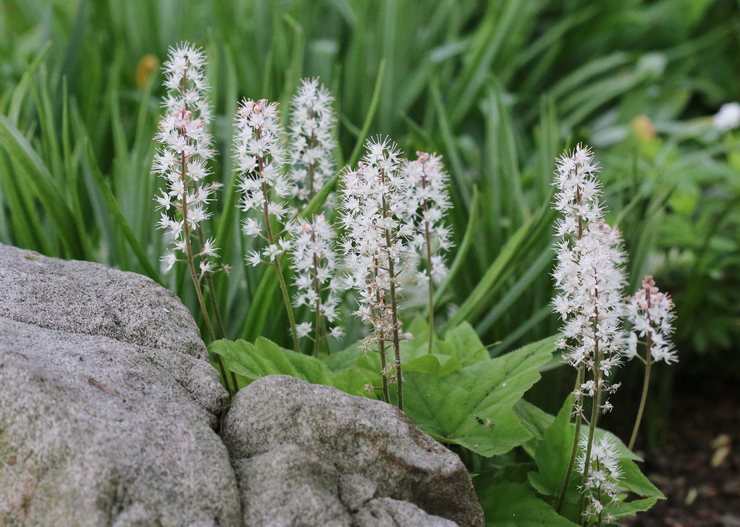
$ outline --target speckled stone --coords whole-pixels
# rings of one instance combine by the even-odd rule
[[[457,456],[417,428],[396,408],[381,402],[349,395],[329,387],[314,385],[288,376],[269,376],[256,381],[237,394],[226,417],[222,436],[232,457],[240,487],[245,525],[328,525],[357,526],[394,525],[402,526],[441,525],[482,526],[484,521],[469,474]],[[417,523],[423,514],[426,523]]]
[[[7,246],[0,246],[0,479],[0,525],[57,526],[236,526],[242,523],[236,481],[225,446],[215,431],[218,411],[227,398],[214,369],[205,360],[206,351],[191,316],[177,298],[147,278],[85,262],[64,262]]]

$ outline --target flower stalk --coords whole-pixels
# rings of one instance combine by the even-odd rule
[[[182,45],[170,50],[168,59],[164,65],[165,82],[168,92],[165,102],[166,114],[160,121],[157,139],[161,146],[155,157],[152,170],[165,181],[166,186],[155,200],[162,211],[159,226],[165,230],[171,244],[170,251],[162,259],[165,271],[169,271],[175,263],[184,261],[188,269],[207,331],[209,341],[213,341],[217,334],[207,307],[203,291],[203,281],[209,282],[215,269],[213,261],[218,254],[212,239],[204,239],[203,224],[211,217],[206,207],[219,184],[205,182],[210,174],[207,164],[214,153],[208,127],[211,120],[211,114],[207,99],[208,85],[204,72],[206,59],[203,51],[190,45]],[[222,358],[218,355],[216,359],[227,390],[233,395],[237,387],[234,381],[230,384]],[[217,305],[211,289],[212,305]],[[214,315],[220,317],[215,309]]]
[[[628,338],[628,348],[625,354],[628,359],[638,357],[644,362],[645,366],[642,391],[639,405],[629,444],[630,449],[634,448],[638,435],[646,404],[649,391],[650,377],[653,363],[662,361],[669,365],[678,361],[677,355],[670,341],[670,337],[673,331],[673,321],[675,317],[673,310],[673,304],[670,296],[658,289],[652,276],[646,276],[643,280],[641,289],[629,300],[627,310],[632,329]],[[643,343],[645,350],[644,358],[639,356],[637,349],[639,343]]]

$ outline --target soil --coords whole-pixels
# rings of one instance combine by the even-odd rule
[[[647,513],[643,513],[628,525],[646,527],[668,526],[675,527],[740,527],[740,384],[736,376],[725,371],[725,378],[718,379],[712,372],[723,371],[720,363],[713,371],[704,364],[698,369],[684,363],[675,380],[667,436],[664,447],[649,448],[643,454],[646,460],[643,468],[652,482],[658,486],[667,497]]]

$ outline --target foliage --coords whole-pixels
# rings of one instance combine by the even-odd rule
[[[461,447],[472,454],[499,460],[504,466],[478,476],[474,481],[490,525],[572,525],[577,521],[578,479],[574,477],[569,488],[563,517],[555,512],[552,502],[558,496],[570,457],[574,425],[568,421],[573,398],[567,398],[556,419],[524,401],[523,395],[540,377],[539,371],[550,360],[555,349],[555,335],[492,359],[472,328],[467,322],[448,331],[443,339],[434,339],[432,354],[427,353],[428,326],[418,317],[411,326],[412,340],[404,342],[402,353],[406,372],[405,411],[408,417],[427,433],[444,443]],[[239,375],[240,385],[246,385],[263,376],[279,374],[297,377],[313,383],[333,386],[350,394],[378,398],[381,381],[377,354],[363,354],[356,345],[330,355],[311,357],[282,348],[261,336],[255,342],[220,340],[210,344],[210,351],[221,356],[229,369]],[[664,496],[640,471],[635,462],[642,460],[609,432],[599,429],[596,437],[608,435],[619,447],[623,489],[641,498],[620,502],[614,509],[615,517],[628,516],[647,509]],[[517,463],[504,456],[519,446],[532,457],[532,463]]]
[[[157,65],[169,47],[184,38],[206,46],[217,122],[213,135],[222,154],[230,150],[232,116],[238,95],[288,101],[302,76],[319,75],[335,95],[340,116],[338,166],[358,157],[363,139],[379,131],[395,136],[404,149],[441,152],[449,162],[454,210],[451,219],[460,258],[458,268],[437,300],[438,307],[464,306],[448,328],[466,319],[498,353],[554,332],[556,325],[546,305],[551,295],[549,218],[524,237],[521,230],[549,200],[552,160],[565,144],[582,137],[601,151],[614,151],[603,162],[610,208],[625,228],[631,253],[633,285],[648,271],[685,307],[679,348],[715,349],[730,346],[737,335],[737,241],[737,140],[731,136],[704,149],[713,132],[707,116],[722,103],[740,98],[730,73],[738,69],[736,6],[729,2],[692,1],[668,2],[522,2],[510,0],[483,5],[473,0],[319,2],[304,0],[235,3],[168,0],[157,2],[2,0],[0,43],[0,113],[5,115],[0,168],[0,240],[53,255],[94,260],[146,274],[163,282],[194,308],[197,302],[183,269],[166,281],[156,270],[164,249],[160,235],[153,231],[155,181],[150,169],[161,89]],[[232,278],[215,277],[227,334],[252,340],[261,334],[287,345],[279,295],[273,295],[274,270],[245,269],[241,262],[250,245],[239,234],[230,157],[221,155],[212,168],[223,186],[223,205],[210,226],[224,262],[232,266]]]

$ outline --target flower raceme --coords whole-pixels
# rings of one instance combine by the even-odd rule
[[[624,356],[630,359],[638,355],[637,348],[638,342],[642,341],[649,349],[652,361],[657,362],[664,361],[667,365],[677,362],[677,355],[671,343],[670,338],[673,332],[673,303],[669,295],[663,292],[659,291],[652,276],[646,276],[643,280],[641,289],[630,298],[627,307],[627,316],[632,326],[628,341],[628,346]]]
[[[212,198],[212,194],[220,185],[206,181],[210,174],[207,163],[213,156],[212,139],[208,130],[211,114],[207,99],[208,85],[204,72],[206,61],[204,52],[186,43],[170,50],[169,59],[164,63],[165,83],[168,92],[165,102],[166,113],[160,122],[156,139],[162,145],[153,162],[153,171],[164,179],[166,187],[156,199],[158,206],[162,211],[159,226],[164,229],[171,242],[171,249],[163,258],[164,271],[169,271],[178,260],[186,262],[210,340],[224,335],[210,274],[215,270],[214,261],[217,255],[214,239],[205,237],[203,224],[211,217],[207,207]],[[235,376],[228,377],[222,358],[218,356],[217,360],[225,386],[232,394],[239,388]],[[217,325],[212,323],[206,304],[203,283],[204,278],[210,292],[210,299]]]
[[[399,406],[403,407],[402,390],[403,380],[400,361],[400,340],[404,337],[397,313],[402,289],[398,279],[403,272],[415,268],[416,254],[410,243],[414,230],[409,208],[404,199],[408,194],[408,180],[401,169],[400,153],[395,145],[385,138],[368,142],[365,153],[356,170],[347,170],[342,177],[341,222],[345,235],[341,243],[348,272],[346,284],[357,291],[359,306],[355,314],[373,331],[366,341],[366,349],[375,348],[380,352],[385,398],[389,399],[387,382],[396,380]],[[385,366],[385,344],[391,344],[394,352],[394,364]]]
[[[289,178],[292,184],[292,193],[301,201],[310,200],[315,194],[334,174],[334,152],[336,145],[334,134],[336,119],[332,109],[333,97],[317,78],[303,80],[291,103],[290,146],[290,165]]]
[[[297,325],[298,337],[308,337],[312,332],[316,350],[318,350],[322,331],[322,319],[331,324],[336,320],[339,301],[336,282],[334,278],[337,261],[333,246],[334,234],[332,227],[323,214],[317,214],[310,220],[302,220],[292,228],[293,240],[291,249],[292,265],[294,272],[296,291],[293,304],[297,307],[305,306],[316,316],[313,324],[305,322]],[[335,338],[342,338],[342,329],[336,325],[328,334]]]
[[[670,340],[673,330],[672,324],[674,319],[673,304],[670,296],[658,290],[652,276],[646,276],[643,280],[641,289],[636,292],[629,300],[627,307],[627,316],[632,326],[628,341],[628,346],[624,353],[628,359],[639,358],[645,365],[642,394],[629,444],[630,449],[634,447],[636,441],[644,411],[648,394],[651,370],[653,362],[663,362],[670,364],[677,362],[677,355]],[[644,357],[640,356],[638,352],[638,343],[642,344],[645,350]]]
[[[614,520],[609,512],[609,506],[618,502],[618,496],[622,489],[620,482],[623,476],[619,463],[619,455],[616,445],[606,434],[593,443],[587,463],[586,453],[588,446],[588,436],[584,433],[580,438],[580,448],[582,452],[577,461],[579,471],[583,473],[588,465],[588,478],[582,483],[582,488],[587,501],[587,505],[584,511],[584,516],[593,522],[604,523],[610,523]]]
[[[284,157],[283,134],[279,123],[277,104],[263,99],[258,101],[244,100],[240,105],[236,113],[234,147],[235,163],[239,176],[239,190],[241,194],[240,208],[246,215],[243,225],[243,233],[249,237],[262,239],[266,245],[260,250],[251,249],[247,260],[252,266],[272,262],[289,248],[289,242],[282,232],[274,232],[270,221],[274,220],[283,225],[290,216],[290,209],[287,199],[290,194],[290,185],[283,172]]]
[[[626,259],[619,231],[604,223],[602,206],[600,202],[600,185],[597,178],[598,168],[589,149],[578,145],[572,153],[561,156],[557,161],[555,209],[562,214],[556,224],[556,234],[559,238],[556,250],[556,265],[553,275],[557,293],[553,301],[553,308],[563,321],[563,337],[558,346],[563,349],[566,362],[577,368],[584,368],[593,374],[589,381],[584,375],[575,390],[577,412],[582,412],[582,397],[594,397],[597,391],[613,392],[619,385],[609,386],[607,380],[613,369],[619,365],[624,341],[624,333],[621,323],[624,312],[623,290],[626,283],[623,269]],[[611,404],[606,400],[599,409],[605,412],[611,410]]]
[[[555,509],[561,511],[580,447],[584,459],[591,459],[599,414],[613,410],[608,398],[602,402],[603,395],[614,393],[620,384],[609,385],[609,378],[620,362],[624,340],[622,320],[625,311],[622,291],[626,283],[623,269],[626,259],[619,231],[605,223],[600,198],[599,168],[590,149],[578,145],[575,150],[559,157],[556,164],[556,191],[554,207],[561,215],[556,223],[556,264],[553,276],[557,293],[553,301],[553,309],[561,317],[563,338],[558,343],[566,362],[577,369],[573,410],[576,431],[572,445],[570,462]],[[581,423],[585,418],[586,399],[591,400],[586,441],[579,445]],[[583,481],[588,481],[591,463],[585,462],[579,467]]]
[[[211,118],[211,113],[207,100],[208,84],[204,74],[205,58],[203,51],[190,45],[186,44],[170,50],[169,59],[164,63],[165,82],[168,92],[165,102],[166,113],[160,122],[156,139],[162,145],[153,162],[153,171],[165,180],[165,187],[156,198],[157,205],[162,211],[158,227],[164,229],[171,243],[170,250],[162,259],[165,270],[169,271],[177,261],[194,261],[199,265],[201,277],[214,269],[213,261],[217,252],[212,239],[204,239],[202,223],[210,217],[207,207],[218,184],[206,182],[210,172],[206,163],[213,155],[212,141],[208,128]],[[197,243],[198,250],[192,246]]]
[[[415,231],[409,242],[425,260],[425,268],[418,273],[419,284],[440,283],[448,273],[444,259],[440,253],[448,251],[452,246],[450,229],[444,225],[444,216],[451,207],[451,203],[446,186],[448,178],[443,165],[441,156],[417,151],[417,159],[403,164],[403,175],[409,192],[407,204],[415,212],[412,222]]]

